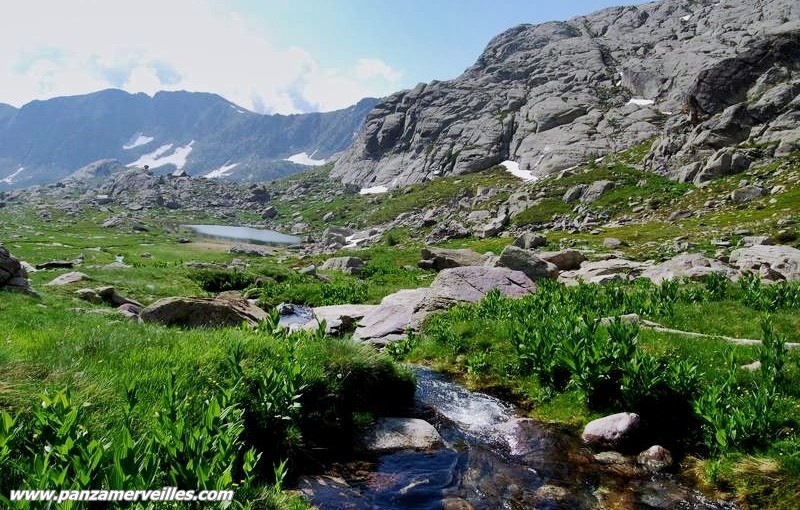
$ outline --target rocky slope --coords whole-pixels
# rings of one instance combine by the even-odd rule
[[[518,162],[521,169],[542,175],[569,167],[606,153],[614,152],[664,133],[664,141],[655,148],[650,167],[676,177],[689,162],[698,162],[702,169],[719,148],[750,139],[750,128],[755,126],[753,142],[774,141],[787,153],[799,138],[791,124],[797,113],[797,39],[800,28],[800,4],[793,0],[667,0],[638,6],[613,8],[567,21],[515,27],[494,38],[472,68],[454,80],[419,85],[412,90],[396,93],[378,104],[366,119],[365,127],[334,168],[332,177],[363,186],[395,186],[424,181],[435,176],[479,171],[508,159]],[[747,101],[747,109],[728,112],[727,107]],[[719,132],[732,133],[724,139],[708,140]]]
[[[333,112],[295,115],[260,115],[243,109],[217,95],[185,92],[160,92],[151,98],[144,94],[131,94],[118,90],[106,90],[90,94],[32,102],[18,109],[0,103],[0,190],[57,182],[89,163],[104,159],[116,159],[123,165],[148,165],[162,173],[183,170],[192,175],[210,175],[217,178],[254,181],[275,178],[302,170],[304,165],[329,158],[347,147],[376,100],[368,98],[349,108]]]

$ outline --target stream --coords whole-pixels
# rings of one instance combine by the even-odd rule
[[[597,461],[575,436],[552,426],[517,416],[513,407],[493,397],[468,390],[425,368],[415,368],[417,383],[414,414],[432,423],[441,434],[447,446],[433,451],[402,451],[348,464],[349,468],[339,469],[335,475],[301,478],[300,488],[312,504],[322,510],[415,510],[632,509],[728,510],[737,508],[729,504],[710,501],[701,494],[678,483],[673,476],[647,474],[633,464],[604,464]]]

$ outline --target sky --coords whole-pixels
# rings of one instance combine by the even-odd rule
[[[334,110],[349,106],[364,97],[380,97],[425,82],[455,78],[473,63],[491,38],[514,25],[566,19],[614,5],[640,3],[622,0],[581,0],[559,1],[523,0],[159,0],[28,0],[5,4],[0,29],[0,101],[18,107],[34,99],[83,94],[107,88],[152,94],[162,89],[213,92],[258,113],[296,113]]]

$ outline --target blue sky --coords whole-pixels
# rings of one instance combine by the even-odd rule
[[[472,64],[492,37],[517,24],[561,20],[614,5],[639,3],[616,0],[584,0],[552,2],[529,0],[173,0],[159,0],[29,0],[6,7],[0,26],[0,101],[19,106],[33,99],[85,93],[110,87],[151,94],[161,89],[215,92],[247,108],[264,113],[289,113],[342,108],[365,96],[381,96],[423,82],[453,78]]]

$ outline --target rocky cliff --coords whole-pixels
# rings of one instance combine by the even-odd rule
[[[395,186],[424,181],[435,176],[479,171],[508,159],[518,162],[521,169],[544,175],[664,134],[650,158],[651,169],[674,176],[701,172],[724,143],[749,139],[752,127],[761,126],[755,134],[785,144],[784,151],[793,148],[789,117],[769,128],[770,121],[797,109],[795,80],[798,66],[797,35],[800,30],[800,4],[795,0],[667,0],[638,6],[612,8],[568,21],[517,26],[494,38],[473,66],[455,80],[425,84],[393,95],[376,105],[365,121],[365,127],[334,168],[332,177],[363,186]],[[768,97],[757,110],[733,111],[720,118],[727,108],[745,101],[754,106],[766,93]],[[706,146],[709,131],[734,134],[715,146]],[[698,163],[699,168],[684,169],[688,163]],[[778,84],[787,88],[771,90]]]

